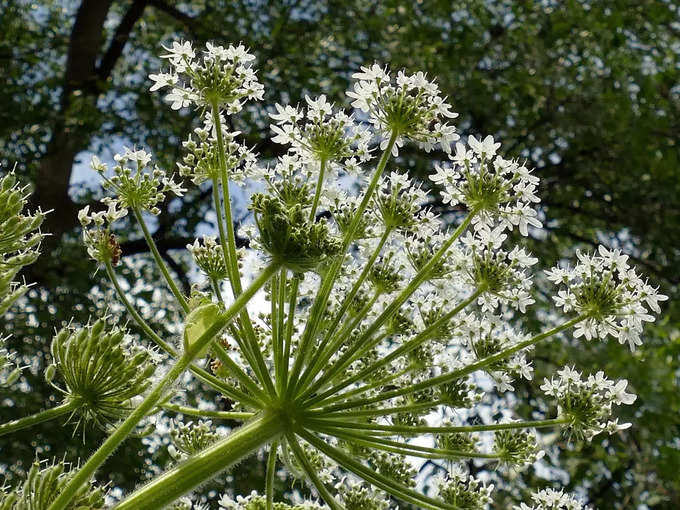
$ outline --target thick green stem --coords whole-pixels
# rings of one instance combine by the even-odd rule
[[[298,290],[300,282],[300,278],[293,274],[292,281],[292,286],[289,298],[289,304],[285,335],[284,340],[282,371],[283,390],[281,394],[285,394],[288,384],[289,365],[295,314],[297,305]]]
[[[241,277],[238,267],[238,259],[236,249],[235,234],[231,209],[231,201],[229,189],[229,177],[227,173],[226,157],[219,109],[219,105],[215,102],[211,104],[212,110],[212,116],[218,148],[218,161],[220,173],[220,182],[222,191],[224,218],[226,225],[226,248],[225,257],[229,267],[230,281],[234,297],[238,297],[242,291]],[[255,362],[251,366],[261,383],[273,394],[275,392],[274,385],[259,347],[255,332],[247,310],[246,308],[239,314],[246,338],[250,345],[250,352]],[[222,236],[221,241],[224,250],[225,241]],[[216,210],[217,216],[221,215],[220,210]]]
[[[142,230],[143,234],[155,260],[171,291],[180,305],[184,313],[188,313],[189,309],[186,299],[172,278],[162,257],[145,223],[140,210],[136,207],[131,207],[133,213]]]
[[[168,389],[192,362],[193,360],[213,339],[247,304],[255,293],[265,284],[278,269],[278,264],[272,263],[260,274],[249,288],[237,298],[231,306],[217,318],[215,322],[192,344],[185,351],[182,356],[171,369],[152,390],[137,408],[116,429],[90,458],[73,476],[57,498],[47,510],[63,510],[68,504],[81,486],[89,480],[97,469],[127,437],[137,425],[157,404],[165,395]]]
[[[214,477],[244,457],[270,442],[283,432],[284,423],[277,414],[264,412],[221,440],[156,478],[150,483],[135,491],[115,507],[116,510],[156,510],[164,507],[201,484]]]
[[[236,420],[241,421],[252,418],[255,414],[251,412],[236,412],[220,411],[206,410],[173,404],[164,404],[161,406],[163,409],[190,416],[194,416],[204,418],[212,418],[224,420]]]
[[[114,270],[110,262],[106,262],[106,270],[110,280],[114,286],[119,299],[123,304],[128,312],[149,339],[170,355],[176,359],[177,353],[172,346],[160,338],[146,322],[129,301],[119,283]],[[203,382],[214,389],[235,400],[260,408],[259,402],[251,397],[212,375],[202,368],[192,364],[189,368],[194,375]]]
[[[318,432],[359,443],[370,448],[375,448],[394,453],[405,455],[431,459],[451,459],[474,458],[487,459],[494,460],[499,458],[499,454],[495,453],[484,453],[472,451],[451,450],[440,448],[425,447],[413,444],[400,442],[364,434],[360,434],[344,431],[341,426],[338,427],[318,427]]]
[[[300,348],[291,372],[290,383],[287,389],[286,396],[291,397],[295,392],[300,374],[307,356],[312,340],[316,335],[339,271],[344,261],[344,255],[354,239],[354,234],[371,199],[390,156],[399,133],[394,131],[380,159],[353,219],[344,236],[343,240],[342,255],[338,256],[325,275],[307,320],[302,337]]]
[[[74,411],[79,407],[77,403],[73,401],[68,401],[56,407],[45,410],[25,417],[10,421],[0,425],[0,436],[12,433],[16,431],[24,429],[40,423],[54,419]]]
[[[333,397],[336,401],[340,391],[350,385],[362,379],[396,359],[409,353],[421,345],[430,338],[438,329],[446,324],[456,316],[461,311],[478,298],[482,291],[478,289],[468,298],[460,303],[410,340],[381,359],[362,370],[358,373],[305,403],[308,406],[324,401],[327,397]]]
[[[391,233],[393,229],[387,228],[381,237],[379,242],[354,285],[344,299],[330,326],[329,325],[328,331],[320,345],[316,356],[312,358],[307,369],[303,374],[300,380],[299,387],[303,387],[309,381],[313,379],[342,344],[346,339],[342,333],[334,336],[336,329],[350,306],[354,298],[360,289]]]
[[[314,197],[313,202],[311,207],[309,220],[313,222],[314,221],[322,189],[323,189],[323,185],[326,167],[327,162],[325,158],[322,158],[320,162],[320,168]]]

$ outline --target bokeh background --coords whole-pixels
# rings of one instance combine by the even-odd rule
[[[85,324],[91,314],[120,314],[103,273],[96,273],[80,242],[76,211],[98,197],[97,182],[86,166],[92,153],[107,161],[124,145],[150,149],[161,165],[171,169],[181,153],[181,142],[196,125],[196,116],[188,111],[172,112],[159,94],[150,94],[147,75],[160,69],[161,44],[180,38],[197,42],[244,43],[255,55],[267,98],[233,118],[233,125],[265,160],[279,155],[283,148],[270,142],[267,116],[274,102],[297,103],[307,95],[324,94],[340,105],[349,104],[344,94],[358,66],[377,62],[434,76],[460,116],[456,121],[462,135],[492,135],[501,141],[504,154],[525,159],[540,178],[544,233],[523,240],[546,268],[580,249],[592,249],[599,243],[622,249],[648,278],[670,296],[661,319],[646,330],[643,346],[633,354],[617,343],[554,341],[536,350],[534,361],[538,380],[565,362],[587,372],[603,369],[613,378],[626,377],[639,399],[618,412],[622,421],[633,421],[633,428],[583,446],[568,446],[561,437],[545,437],[549,452],[542,466],[517,473],[493,473],[500,488],[496,509],[506,509],[526,495],[527,487],[565,486],[599,509],[680,509],[680,310],[677,300],[680,271],[680,5],[672,0],[415,1],[197,0],[3,0],[0,4],[0,171],[13,169],[33,188],[33,206],[52,211],[43,228],[50,233],[38,262],[23,274],[27,281],[36,283],[27,298],[2,321],[0,332],[28,367],[19,383],[0,395],[2,421],[48,408],[59,397],[41,376],[49,361],[49,340],[54,330],[72,319]],[[0,439],[0,483],[15,485],[35,457],[75,460],[93,450],[103,437],[103,432],[90,430],[84,439],[70,436],[72,428],[49,423]],[[169,201],[154,227],[158,247],[187,290],[193,281],[192,270],[182,248],[199,233],[212,230],[208,190],[194,188],[182,203]],[[122,271],[137,304],[163,334],[176,334],[176,316],[165,294],[147,282],[158,281],[137,228],[124,224],[120,231],[124,256]],[[171,462],[165,445],[153,436],[128,440],[100,471],[100,478],[125,491]],[[211,498],[220,490],[241,494],[263,486],[264,463],[256,461],[244,463],[202,491]],[[422,177],[443,154],[427,155],[407,147],[393,164]],[[517,387],[516,412],[527,416],[531,407],[544,406],[534,384]],[[521,326],[536,331],[552,299],[538,281],[536,306]],[[227,409],[230,404],[189,383],[186,399]],[[433,195],[432,208],[453,222],[457,215]],[[248,221],[247,210],[241,206],[237,221]],[[289,481],[280,479],[281,492]]]

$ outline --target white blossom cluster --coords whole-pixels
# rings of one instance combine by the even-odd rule
[[[618,424],[618,420],[609,420],[614,405],[630,405],[637,399],[635,394],[626,393],[627,380],[612,381],[605,376],[603,371],[599,371],[594,375],[589,375],[586,379],[582,379],[581,373],[570,367],[565,367],[556,372],[557,376],[545,380],[541,388],[547,395],[556,398],[562,415],[569,419],[568,426],[571,432],[580,437],[584,437],[589,440],[594,436],[604,431],[610,434],[629,428],[631,423]]]
[[[226,266],[222,248],[216,241],[215,237],[211,236],[204,236],[201,243],[197,238],[194,243],[186,246],[187,250],[191,253],[199,269],[210,279],[218,281],[228,278],[228,270]]]
[[[360,172],[360,165],[370,159],[369,144],[372,136],[369,130],[361,127],[354,119],[352,115],[347,115],[341,111],[334,111],[333,104],[327,101],[324,94],[314,99],[306,95],[307,109],[290,106],[275,105],[277,112],[269,115],[276,122],[270,126],[275,135],[271,141],[285,145],[290,145],[292,152],[314,161],[328,163],[333,167],[339,166],[347,172],[355,175]]]
[[[360,72],[353,75],[356,80],[353,91],[348,91],[347,96],[354,100],[351,105],[366,113],[376,131],[382,138],[381,149],[386,148],[389,138],[393,135],[397,136],[392,152],[396,157],[399,148],[408,140],[415,141],[428,152],[438,145],[446,152],[450,152],[451,143],[459,139],[455,127],[444,120],[456,118],[458,114],[451,111],[451,107],[440,94],[439,87],[421,72],[409,76],[403,71],[399,71],[395,81],[387,71],[375,63],[371,67],[362,67]]]
[[[523,313],[527,312],[526,307],[534,302],[531,293],[532,279],[528,272],[529,268],[538,262],[537,258],[533,257],[522,248],[515,246],[510,252],[501,248],[507,237],[501,225],[491,229],[486,226],[468,234],[462,238],[463,248],[456,263],[462,276],[473,286],[484,291],[479,300],[483,311],[493,312],[501,304],[509,305]]]
[[[573,268],[565,267],[556,267],[546,272],[548,279],[559,286],[558,295],[553,297],[555,304],[565,312],[575,312],[588,318],[578,324],[574,333],[577,338],[582,336],[589,340],[595,338],[604,339],[610,335],[618,339],[620,344],[628,343],[631,350],[642,344],[641,337],[644,322],[652,322],[654,318],[650,311],[660,313],[659,303],[668,299],[640,277],[634,269],[627,264],[628,256],[623,254],[618,250],[610,250],[600,245],[598,255],[591,255],[577,252],[578,263]]]
[[[463,204],[470,210],[474,210],[478,212],[473,221],[477,228],[494,228],[497,224],[503,229],[517,227],[522,235],[528,235],[528,225],[538,228],[543,227],[532,205],[541,201],[535,194],[539,179],[516,160],[507,160],[496,153],[501,144],[495,141],[491,135],[479,141],[473,136],[469,136],[467,148],[463,143],[456,143],[456,152],[449,156],[451,165],[435,165],[435,174],[429,175],[432,181],[443,188],[442,195],[443,202],[452,206]]]
[[[576,498],[565,493],[561,490],[557,491],[553,489],[544,489],[532,494],[531,497],[533,504],[529,505],[522,503],[518,506],[514,506],[512,510],[591,510],[591,507],[585,506]]]
[[[235,499],[227,495],[223,495],[219,501],[219,505],[220,510],[261,510],[265,508],[266,498],[260,495],[255,491],[252,491],[250,495],[246,496],[237,495]],[[280,503],[275,504],[275,510],[329,510],[329,507],[313,502],[305,502],[295,505],[287,505]]]
[[[170,86],[171,92],[164,98],[171,104],[171,108],[175,110],[191,106],[205,108],[213,105],[224,106],[229,114],[236,113],[242,109],[245,100],[250,99],[262,100],[264,88],[257,78],[251,62],[256,58],[247,51],[243,45],[224,47],[207,43],[203,58],[198,58],[190,42],[173,42],[172,47],[164,49],[169,52],[162,57],[167,59],[172,68],[169,73],[150,74],[150,78],[156,83],[149,90],[153,91]]]

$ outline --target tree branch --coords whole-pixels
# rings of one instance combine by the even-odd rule
[[[132,4],[123,17],[114,34],[110,44],[103,56],[97,70],[97,75],[100,80],[106,80],[110,75],[117,61],[120,57],[127,42],[136,23],[142,16],[145,8],[149,0],[134,0]]]

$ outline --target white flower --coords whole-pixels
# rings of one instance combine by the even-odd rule
[[[468,143],[472,150],[477,154],[482,157],[487,158],[491,158],[495,156],[497,150],[501,144],[494,142],[493,136],[489,135],[486,136],[483,141],[478,141],[472,134],[468,139]]]

